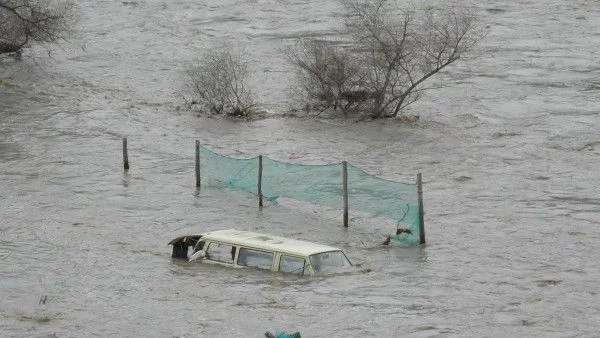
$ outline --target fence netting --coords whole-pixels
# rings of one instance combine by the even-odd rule
[[[357,211],[388,218],[397,222],[398,233],[391,238],[397,245],[413,245],[420,242],[417,185],[382,179],[363,171],[357,167],[347,164],[348,205],[350,212]],[[342,178],[343,164],[311,165],[296,164],[277,161],[263,155],[261,189],[264,200],[274,201],[282,197],[343,209],[343,182]],[[259,157],[245,158],[235,158],[224,156],[200,146],[200,159],[202,186],[208,186],[246,191],[258,195]]]

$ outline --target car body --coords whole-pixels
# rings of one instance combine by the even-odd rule
[[[306,276],[317,276],[354,270],[352,264],[343,251],[338,248],[322,244],[247,231],[229,229],[210,232],[203,234],[176,237],[169,244],[174,246],[172,257],[193,260],[200,258],[203,263],[216,264],[237,268],[248,267]]]

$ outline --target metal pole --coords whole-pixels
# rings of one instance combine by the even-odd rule
[[[424,212],[422,186],[422,174],[418,172],[417,177],[417,186],[419,214],[419,227],[420,239],[420,243],[423,244],[425,243],[425,239],[424,216]]]
[[[200,145],[199,140],[195,140],[195,171],[196,183],[196,187],[200,187],[201,185],[200,166]]]
[[[343,192],[343,201],[344,205],[343,222],[344,227],[348,228],[348,199],[347,178],[347,163],[348,162],[344,161],[342,162],[343,166],[342,176]]]
[[[127,147],[127,139],[125,136],[123,139],[123,160],[124,170],[129,170],[128,152]]]
[[[258,160],[259,160],[258,169],[258,189],[259,203],[259,207],[262,207],[263,205],[262,186],[262,176],[263,166],[262,155],[259,155]]]

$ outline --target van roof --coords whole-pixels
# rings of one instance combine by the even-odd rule
[[[278,236],[264,234],[247,231],[243,231],[232,229],[222,230],[214,231],[204,234],[202,240],[207,240],[223,242],[260,249],[306,256],[322,252],[337,251],[342,250],[334,247],[301,240],[291,239]]]

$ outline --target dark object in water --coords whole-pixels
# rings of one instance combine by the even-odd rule
[[[412,234],[412,231],[410,229],[406,228],[398,228],[396,232],[396,235],[399,235],[403,233],[410,234]]]
[[[412,232],[410,229],[406,228],[398,228],[396,232],[396,236],[403,234],[412,234]],[[384,245],[389,245],[391,241],[391,236],[387,236],[387,237],[383,243],[381,244]]]
[[[190,246],[195,247],[198,242],[202,237],[200,234],[195,236],[184,236],[178,237],[172,240],[169,244],[173,246],[172,257],[177,258],[187,259],[188,255],[188,249]]]
[[[268,331],[265,333],[265,337],[268,338],[301,338],[301,336],[299,332],[289,333],[276,333],[275,335]]]

